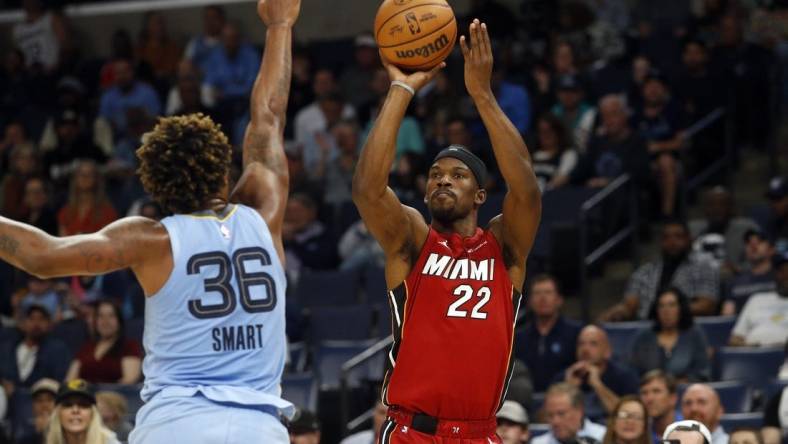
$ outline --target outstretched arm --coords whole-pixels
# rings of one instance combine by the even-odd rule
[[[288,191],[288,173],[283,138],[291,77],[292,29],[300,10],[300,0],[258,0],[258,14],[267,28],[264,55],[252,92],[250,107],[250,122],[246,130],[243,148],[243,173],[231,196],[231,200],[248,205],[258,210],[268,225],[273,237],[280,259],[284,261],[284,251],[281,236]]]
[[[513,282],[518,289],[522,286],[525,275],[525,260],[532,246],[541,215],[541,195],[532,166],[530,154],[520,133],[500,108],[491,89],[491,80],[493,61],[491,45],[486,25],[475,19],[470,26],[470,44],[464,35],[459,41],[465,60],[465,79],[466,87],[477,108],[490,137],[496,160],[508,188],[503,205],[503,215],[491,221],[491,228],[499,237],[510,260],[508,265]]]
[[[400,263],[405,264],[409,261],[412,248],[417,238],[426,238],[428,227],[418,212],[411,208],[402,205],[396,195],[388,186],[388,178],[395,158],[397,134],[413,95],[408,87],[415,91],[427,83],[445,64],[440,65],[429,72],[417,72],[407,76],[394,66],[388,64],[383,60],[392,82],[402,82],[404,86],[392,83],[387,96],[361,153],[354,175],[352,189],[353,199],[367,227],[382,247],[387,257],[387,281],[394,286],[404,279],[403,270],[391,272],[392,264],[401,259]]]

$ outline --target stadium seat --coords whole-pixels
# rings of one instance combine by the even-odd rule
[[[694,319],[699,328],[704,331],[709,345],[716,349],[726,346],[728,343],[731,331],[736,321],[736,316],[712,316],[708,317],[698,317]]]
[[[309,324],[311,331],[311,337],[314,343],[325,340],[361,340],[370,338],[372,322],[372,308],[366,304],[360,304],[343,307],[315,307],[311,309]]]
[[[341,368],[344,363],[373,345],[378,339],[371,339],[359,341],[322,341],[314,349],[315,366],[319,377],[321,390],[331,390],[339,388],[340,384]],[[381,380],[382,376],[380,361],[384,358],[385,353],[380,353],[381,357],[369,361],[349,374],[348,387],[359,387],[364,380]]]
[[[627,358],[629,354],[632,342],[638,331],[645,329],[651,328],[653,322],[649,321],[633,321],[627,322],[604,323],[602,326],[607,333],[612,353],[614,358]]]
[[[287,365],[288,370],[295,373],[299,373],[303,371],[306,366],[307,357],[306,344],[303,342],[293,342],[287,344],[288,350],[289,361]]]
[[[57,338],[64,342],[72,355],[76,355],[79,350],[90,338],[89,330],[85,322],[79,319],[70,319],[62,321],[54,326],[51,333],[51,337]]]
[[[129,415],[135,415],[138,410],[144,404],[140,396],[140,392],[142,388],[142,384],[133,384],[129,385],[125,384],[96,384],[96,391],[111,391],[123,395],[127,402]]]
[[[30,423],[29,419],[32,418],[32,396],[29,389],[22,387],[16,387],[12,395],[8,401],[8,417],[15,435],[19,432],[23,432],[24,430]]]
[[[536,419],[539,411],[542,409],[545,399],[545,392],[536,392],[532,394],[532,398],[530,408],[527,410],[531,418]]]
[[[364,297],[366,302],[372,304],[387,303],[387,292],[388,294],[384,268],[375,264],[369,264],[363,269]]]
[[[718,369],[718,380],[739,380],[758,389],[764,388],[777,376],[779,367],[783,363],[785,354],[782,348],[734,347],[723,347],[717,353],[715,359]]]
[[[529,430],[531,439],[536,437],[550,432],[550,428],[549,424],[534,423],[529,425],[528,430]]]
[[[750,413],[735,413],[722,415],[720,419],[720,424],[726,431],[730,432],[739,428],[751,428],[760,429],[763,423],[763,412],[754,412]]]
[[[288,374],[283,376],[282,381],[282,397],[291,402],[300,408],[304,408],[314,412],[317,411],[318,389],[316,378],[310,371],[306,373]]]
[[[716,382],[705,383],[715,389],[719,396],[722,404],[726,413],[745,413],[750,411],[752,406],[752,391],[750,387],[739,381],[720,381]],[[690,384],[682,384],[677,387],[678,401],[679,406],[684,392]]]
[[[308,271],[303,273],[296,288],[296,300],[301,307],[330,306],[343,306],[357,304],[360,285],[360,276],[358,271],[354,270],[346,271]]]
[[[766,403],[773,396],[784,389],[788,384],[788,380],[772,379],[763,389],[763,399]]]
[[[142,345],[143,340],[144,326],[144,319],[140,318],[125,320],[125,336],[129,339],[133,339],[137,341]]]
[[[375,334],[379,337],[385,337],[392,334],[392,317],[391,308],[388,303],[382,303],[373,306],[376,313],[376,321]]]

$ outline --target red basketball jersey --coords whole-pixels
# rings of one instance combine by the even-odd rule
[[[491,232],[477,228],[475,236],[464,238],[457,234],[445,235],[431,229],[419,257],[405,281],[389,293],[394,341],[389,357],[389,368],[384,380],[383,399],[385,403],[443,419],[478,420],[492,418],[502,403],[511,374],[514,323],[521,299],[518,291],[514,289],[505,265],[501,248]]]

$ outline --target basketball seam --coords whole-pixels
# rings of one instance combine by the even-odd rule
[[[401,10],[387,18],[380,26],[376,32],[376,39],[378,39],[382,29],[384,28],[387,23],[400,14],[409,10],[424,6],[435,6],[447,8],[451,10],[451,7],[445,4],[439,3],[430,3],[426,4],[423,4],[412,6],[408,8]],[[424,36],[405,42],[401,42],[396,45],[383,46],[379,46],[379,48],[383,49],[401,45],[410,43],[424,37]],[[452,18],[446,23],[445,23],[435,30],[442,29],[451,22],[455,20],[454,14],[452,12]],[[436,31],[434,31],[426,36],[430,35]]]
[[[429,64],[433,61],[439,57],[440,56],[433,56],[433,57],[429,59],[423,63],[414,66],[402,65],[404,69],[417,69],[422,68]],[[456,29],[454,34],[450,40],[456,44],[457,30],[456,32]],[[449,24],[447,23],[443,28],[439,28],[436,32],[444,28]],[[435,54],[442,54],[442,52],[439,52]],[[450,46],[453,48],[454,45]]]

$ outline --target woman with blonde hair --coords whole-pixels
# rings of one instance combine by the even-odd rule
[[[652,439],[651,434],[648,429],[648,418],[646,408],[636,395],[628,395],[620,398],[618,403],[610,414],[607,424],[607,431],[604,437],[602,444],[652,444]]]
[[[104,189],[104,180],[98,166],[93,160],[82,160],[77,162],[71,177],[69,196],[66,205],[60,209],[58,214],[59,234],[65,236],[95,232],[117,219],[118,215],[107,198]]]
[[[104,426],[96,404],[95,394],[92,386],[82,379],[74,379],[62,385],[56,397],[56,406],[50,421],[46,438],[46,444],[119,444],[114,433]]]

